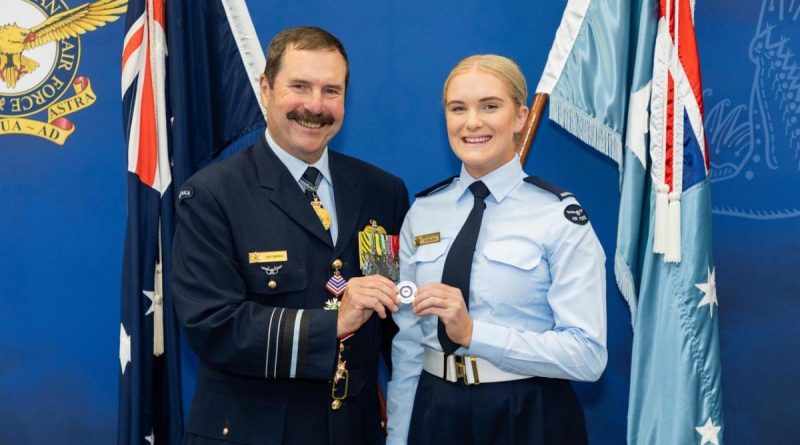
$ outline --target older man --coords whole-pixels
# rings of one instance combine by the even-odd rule
[[[363,162],[328,150],[328,143],[341,128],[349,71],[347,55],[340,41],[320,28],[304,27],[281,31],[269,44],[265,71],[260,80],[262,101],[267,111],[267,129],[262,139],[235,156],[208,167],[189,179],[179,191],[172,283],[177,313],[192,347],[202,361],[187,430],[186,443],[330,444],[383,443],[377,396],[377,370],[383,322],[398,304],[394,282],[380,275],[361,276],[365,257],[359,253],[359,231],[382,235],[385,242],[397,233],[408,208],[407,190],[401,180]]]

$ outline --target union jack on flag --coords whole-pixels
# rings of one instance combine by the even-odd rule
[[[722,400],[716,288],[711,231],[711,202],[708,174],[710,164],[703,126],[703,104],[692,0],[569,0],[537,92],[550,94],[550,119],[618,163],[621,177],[620,206],[614,267],[618,287],[630,306],[634,329],[628,408],[627,443],[631,445],[723,444]]]
[[[150,0],[148,1],[131,1],[128,12],[128,20],[135,18],[134,22],[129,25],[124,42],[122,66],[122,93],[124,99],[129,90],[133,89],[131,100],[126,101],[125,108],[128,139],[128,171],[136,174],[144,184],[163,194],[172,181],[169,165],[165,84],[166,78],[166,55],[167,51],[165,25],[165,0]]]
[[[173,221],[172,174],[170,169],[167,125],[168,107],[165,88],[166,78],[166,21],[164,0],[131,0],[128,5],[122,65],[122,87],[124,124],[128,146],[128,218],[123,262],[120,337],[120,391],[118,429],[118,444],[165,443],[180,443],[183,434],[179,344],[178,331],[170,299],[170,290],[167,280]]]
[[[216,0],[203,2],[201,7],[196,0],[170,0],[168,10],[165,0],[129,0],[122,63],[123,114],[128,153],[128,214],[122,280],[120,340],[120,390],[118,432],[118,444],[178,444],[182,442],[183,426],[181,379],[184,375],[191,382],[193,368],[181,369],[179,328],[171,300],[170,274],[176,186],[231,147],[243,146],[249,138],[262,137],[265,121],[258,99],[258,76],[264,65],[264,55],[244,0]]]
[[[703,104],[701,78],[694,26],[693,2],[686,0],[660,0],[658,26],[654,54],[650,127],[650,151],[652,162],[652,176],[656,189],[655,222],[653,251],[664,255],[664,260],[668,262],[681,262],[680,196],[682,192],[706,177],[710,166],[703,125]]]

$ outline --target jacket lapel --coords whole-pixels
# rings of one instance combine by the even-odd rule
[[[273,152],[271,148],[267,145],[265,137],[261,137],[254,152],[254,157],[260,185],[264,188],[271,190],[270,197],[271,202],[297,224],[328,245],[333,249],[333,245],[330,234],[324,228],[298,184],[291,176],[288,170]]]
[[[334,257],[339,257],[348,244],[351,236],[359,230],[357,226],[360,213],[364,198],[364,191],[357,177],[357,172],[349,171],[341,156],[329,150],[329,164],[331,172],[338,220],[338,239],[334,251]]]

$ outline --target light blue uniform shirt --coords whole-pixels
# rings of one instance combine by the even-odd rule
[[[323,206],[329,213],[331,217],[331,224],[329,229],[334,245],[336,244],[338,233],[338,222],[333,191],[332,178],[329,167],[328,156],[328,147],[325,148],[322,155],[318,161],[313,164],[309,164],[291,155],[283,148],[274,141],[267,128],[265,132],[268,144],[278,158],[287,168],[294,179],[301,188],[300,179],[308,167],[312,166],[318,169],[322,175],[323,179],[321,180],[317,190],[317,194]]]
[[[457,355],[473,355],[487,360],[502,370],[518,374],[584,381],[597,381],[606,365],[606,309],[605,254],[590,224],[580,225],[567,220],[564,210],[576,200],[571,197],[561,200],[553,193],[523,181],[526,176],[517,157],[481,179],[490,190],[472,264],[469,311],[474,323],[470,347],[456,350]],[[416,200],[407,215],[401,230],[400,249],[400,279],[412,281],[419,286],[440,281],[444,262],[450,247],[473,205],[473,197],[467,187],[475,181],[462,166],[460,177],[441,189]],[[423,355],[425,346],[441,351],[437,335],[436,316],[416,317],[407,304],[392,316],[400,329],[393,342],[392,352],[393,372],[388,388],[388,444],[405,444],[417,385],[423,366]],[[414,237],[439,232],[442,241],[415,246]]]

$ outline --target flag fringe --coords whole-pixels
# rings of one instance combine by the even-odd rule
[[[624,258],[620,250],[616,250],[615,254],[614,269],[617,285],[624,299],[628,303],[631,315],[631,324],[632,330],[635,330],[635,325],[637,305],[638,304],[633,275]]]
[[[260,74],[266,62],[265,56],[260,44],[251,16],[244,0],[222,0],[222,4],[229,22],[231,32],[234,38],[256,99],[260,106],[262,113],[266,119],[266,110],[260,100]]]
[[[550,99],[550,120],[554,122],[576,137],[612,159],[620,166],[622,162],[622,139],[620,134],[560,97],[553,95]]]

